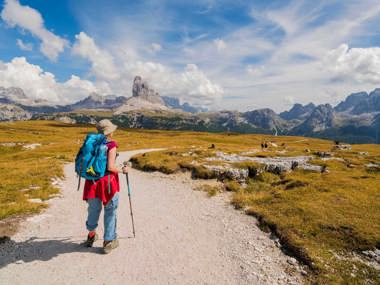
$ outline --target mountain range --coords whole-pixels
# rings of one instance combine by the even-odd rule
[[[25,95],[22,89],[15,87],[6,88],[0,87],[0,120],[14,120],[47,119],[61,120],[69,122],[90,123],[103,117],[111,117],[114,122],[124,127],[139,128],[186,130],[221,132],[261,133],[284,135],[299,135],[326,138],[353,143],[380,143],[380,87],[369,93],[365,92],[354,93],[334,107],[329,104],[315,105],[311,103],[304,105],[297,103],[289,110],[278,114],[268,108],[243,112],[223,110],[211,112],[204,108],[193,106],[186,102],[182,103],[176,97],[162,96],[149,86],[148,82],[143,80],[140,76],[136,76],[133,82],[131,97],[108,95],[104,96],[94,93],[76,103],[65,105],[49,105],[47,101],[31,99]]]

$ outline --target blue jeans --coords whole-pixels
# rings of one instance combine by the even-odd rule
[[[104,207],[104,241],[110,241],[115,240],[117,235],[116,230],[117,218],[116,211],[118,207],[119,198],[119,194],[115,193],[113,197]],[[93,231],[97,228],[99,219],[100,213],[102,209],[102,201],[97,198],[87,199],[88,205],[88,217],[86,223],[86,227],[88,231]]]

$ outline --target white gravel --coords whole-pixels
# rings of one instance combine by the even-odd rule
[[[77,182],[72,163],[65,166],[66,179],[62,183],[62,196],[50,200],[50,207],[43,213],[28,219],[21,225],[21,231],[14,236],[10,242],[0,245],[0,284],[186,284],[301,284],[300,267],[288,262],[289,258],[282,253],[271,239],[257,227],[255,219],[235,210],[229,205],[227,195],[222,194],[209,199],[205,193],[191,190],[200,181],[192,181],[187,174],[170,176],[157,173],[146,173],[130,169],[130,177],[136,229],[136,238],[132,237],[131,225],[125,179],[121,176],[122,188],[120,206],[118,213],[118,232],[120,240],[120,247],[108,255],[99,254],[102,241],[95,243],[95,248],[87,249],[81,245],[85,238],[86,203],[81,200],[82,191],[76,192]],[[121,153],[119,162],[123,161],[140,151]],[[103,225],[98,229],[101,237]]]

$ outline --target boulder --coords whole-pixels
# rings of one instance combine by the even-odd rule
[[[248,177],[249,173],[249,170],[244,168],[234,168],[229,166],[211,165],[202,165],[206,168],[214,173],[216,177],[221,180],[225,179],[229,179],[237,181],[241,183],[244,183]]]

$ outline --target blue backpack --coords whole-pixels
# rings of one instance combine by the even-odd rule
[[[93,133],[89,133],[86,138],[76,157],[75,162],[75,171],[79,177],[78,190],[80,185],[80,178],[82,177],[88,180],[96,180],[101,178],[105,175],[107,167],[107,139],[105,135]]]

